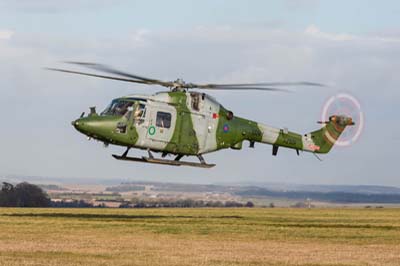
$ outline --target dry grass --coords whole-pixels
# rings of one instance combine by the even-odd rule
[[[154,209],[150,210],[118,209],[0,209],[0,265],[288,265],[310,266],[323,265],[384,265],[400,266],[400,209],[317,209],[309,210],[287,209]]]

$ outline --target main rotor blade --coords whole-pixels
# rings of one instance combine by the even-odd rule
[[[199,89],[222,90],[252,90],[275,91],[291,92],[289,90],[276,88],[274,87],[279,86],[325,86],[325,85],[318,83],[304,81],[296,82],[273,82],[251,83],[225,84],[214,84],[212,83],[206,84],[186,83],[179,79],[172,81],[164,81],[156,79],[153,79],[117,70],[102,64],[87,62],[68,61],[64,63],[72,64],[115,75],[115,76],[102,75],[70,70],[57,68],[46,68],[50,70],[62,72],[82,75],[128,82],[150,85],[158,85],[175,89],[193,89],[197,88]]]
[[[249,83],[229,84],[203,84],[205,85],[199,84],[190,84],[192,85],[199,88],[209,88],[230,87],[242,87],[263,86],[317,86],[322,87],[326,85],[318,83],[302,81],[300,82],[271,82],[253,83]]]
[[[170,87],[173,86],[173,82],[167,82],[156,79],[153,79],[140,76],[133,74],[128,73],[118,70],[112,68],[102,64],[86,62],[66,61],[65,63],[78,65],[103,72],[113,74],[130,78],[137,80],[141,80],[146,81],[151,83],[145,83],[148,84],[158,84],[162,86]]]
[[[228,84],[198,84],[192,83],[182,84],[182,87],[189,88],[206,88],[229,87],[234,87],[265,86],[324,86],[323,84],[311,82],[301,81],[299,82],[274,82],[250,83]],[[78,65],[104,72],[118,75],[130,78],[142,80],[168,87],[172,87],[177,85],[176,83],[163,81],[157,79],[153,79],[141,76],[134,74],[127,73],[119,70],[114,69],[108,66],[101,64],[88,62],[66,61],[65,63]]]
[[[126,82],[130,82],[144,84],[154,84],[149,82],[141,80],[138,80],[123,78],[108,76],[95,74],[82,72],[75,71],[63,69],[55,68],[44,68],[48,70],[61,72],[75,74],[88,76],[101,78],[108,79],[117,80]]]
[[[241,86],[233,87],[224,86],[220,87],[197,87],[198,89],[213,90],[255,90],[270,91],[289,92],[293,92],[290,90],[278,88],[268,87],[263,87],[245,86]]]

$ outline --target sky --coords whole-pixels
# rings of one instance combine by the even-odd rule
[[[0,0],[0,111],[2,115],[0,146],[0,174],[4,176],[15,175],[92,179],[117,178],[121,179],[197,183],[270,182],[316,184],[352,184],[400,186],[400,178],[397,170],[399,141],[400,70],[400,1],[332,1],[324,0],[240,1],[205,0],[201,1],[176,1],[75,0],[65,1],[39,0]],[[188,82],[210,82],[313,81],[330,85],[322,88],[294,88],[295,93],[247,92],[208,92],[236,115],[277,127],[287,127],[292,131],[304,133],[317,129],[324,103],[331,97],[340,93],[352,95],[360,102],[365,121],[359,140],[346,147],[336,147],[319,161],[312,154],[302,153],[299,157],[294,150],[280,149],[277,157],[271,156],[272,146],[257,143],[255,150],[244,147],[242,151],[225,150],[205,155],[206,161],[218,164],[214,169],[202,169],[139,164],[115,161],[110,154],[124,152],[122,147],[104,147],[101,143],[89,141],[69,124],[92,105],[101,111],[113,98],[134,93],[154,93],[164,89],[160,88],[45,71],[42,67],[61,67],[64,60],[99,62],[136,74],[168,80],[182,78]],[[141,151],[135,150],[130,155],[142,155]]]

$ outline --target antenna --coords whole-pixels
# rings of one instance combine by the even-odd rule
[[[312,154],[318,159],[318,160],[322,162],[323,160],[315,153]]]

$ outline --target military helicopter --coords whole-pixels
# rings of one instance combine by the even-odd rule
[[[164,81],[123,72],[101,64],[81,62],[65,62],[109,74],[103,75],[59,68],[46,68],[49,70],[67,73],[148,85],[158,85],[169,88],[169,91],[158,92],[153,95],[129,95],[114,99],[104,111],[98,114],[94,106],[90,108],[90,112],[86,117],[84,112],[79,118],[71,123],[75,129],[87,136],[102,142],[107,146],[111,144],[126,147],[126,151],[121,155],[112,154],[115,159],[129,161],[179,166],[190,166],[208,168],[216,166],[205,162],[203,155],[209,153],[228,148],[240,150],[244,141],[249,141],[249,147],[253,148],[256,142],[272,145],[272,155],[276,156],[280,147],[294,149],[299,156],[299,151],[304,151],[316,154],[329,152],[336,141],[347,126],[355,125],[352,118],[344,115],[331,115],[328,121],[320,121],[323,125],[321,129],[305,134],[300,134],[283,129],[273,127],[236,116],[229,110],[225,108],[213,97],[201,91],[206,90],[245,90],[288,91],[277,87],[284,86],[323,86],[322,84],[310,82],[284,82],[229,84],[203,84],[187,83],[180,79],[173,81]],[[131,157],[127,153],[133,148],[147,150],[149,156]],[[182,156],[196,156],[200,162],[182,161]],[[152,153],[161,153],[161,158],[156,158]],[[166,159],[166,155],[173,155],[175,159]]]

